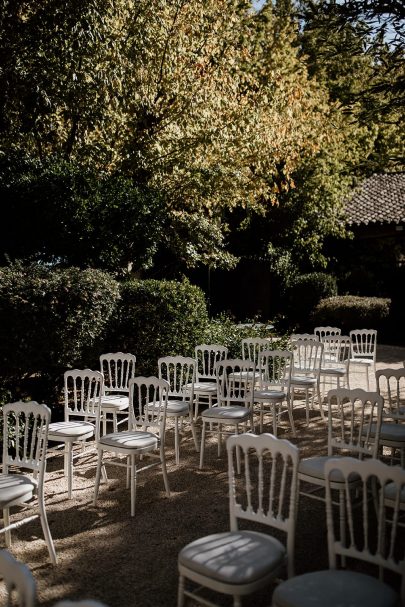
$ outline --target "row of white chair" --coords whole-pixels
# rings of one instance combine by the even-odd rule
[[[305,574],[294,578],[294,544],[300,474],[300,466],[298,448],[285,440],[281,440],[269,434],[232,436],[227,440],[230,508],[230,530],[194,540],[182,549],[178,558],[179,576],[178,607],[183,607],[187,597],[205,605],[217,605],[200,593],[206,589],[233,596],[234,607],[241,607],[241,597],[269,584],[286,566],[289,580],[280,584],[273,594],[273,607],[306,607],[310,605],[350,605],[354,607],[393,607],[399,605],[399,596],[389,585],[361,573],[336,570],[338,555],[342,564],[350,557],[391,570],[402,576],[401,601],[405,601],[405,555],[403,539],[397,532],[400,509],[405,507],[405,470],[397,466],[387,466],[374,457],[363,461],[350,457],[328,457],[318,471],[325,489],[329,559],[330,570]],[[381,415],[381,399],[359,390],[353,394],[339,390],[329,395],[330,402],[338,396],[339,403],[352,403],[362,397],[365,402],[370,399]],[[245,520],[252,521],[286,533],[286,547],[272,535],[258,531],[240,530],[237,525]],[[375,513],[370,505],[369,482],[374,490]],[[370,534],[379,542],[375,550]],[[339,496],[337,503],[332,496],[337,489]],[[354,509],[357,505],[356,521],[354,525]],[[332,513],[337,505],[338,517]],[[242,469],[241,478],[236,474]]]

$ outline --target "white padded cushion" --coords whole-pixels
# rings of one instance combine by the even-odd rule
[[[37,486],[37,482],[28,476],[16,474],[0,474],[0,509],[5,508],[13,502],[20,500],[23,502],[30,499]]]
[[[199,392],[210,393],[216,394],[217,390],[217,386],[216,383],[212,382],[196,382],[194,385],[194,391],[195,393]]]
[[[94,432],[94,425],[88,422],[82,421],[62,421],[51,423],[49,426],[48,438],[51,440],[63,440],[63,438],[80,439],[78,438],[90,437]]]
[[[324,467],[326,462],[333,458],[333,456],[318,456],[320,457],[304,458],[299,462],[298,473],[301,474],[324,480],[325,478]],[[344,482],[344,477],[339,470],[333,470],[331,476],[332,483],[340,483]],[[354,482],[358,479],[358,475],[354,474],[350,476],[350,481]]]
[[[229,420],[234,422],[238,422],[246,420],[250,418],[250,412],[248,408],[237,406],[230,406],[228,407],[213,407],[205,410],[202,414],[203,419]]]
[[[381,424],[380,437],[380,441],[386,440],[398,442],[405,442],[405,425],[387,422],[386,424],[385,422]]]
[[[129,405],[129,397],[124,395],[116,394],[111,394],[109,395],[104,395],[102,398],[102,408],[109,411],[122,410],[127,409]]]
[[[292,376],[291,379],[291,384],[298,385],[307,386],[311,386],[316,384],[317,382],[316,378],[300,376]]]
[[[374,363],[372,359],[368,358],[350,358],[350,362],[356,364],[356,363],[365,365],[370,366],[372,366]]]
[[[384,496],[389,499],[393,500],[396,499],[396,490],[397,492],[396,486],[394,482],[392,482],[387,484],[384,488]],[[405,486],[403,486],[401,490],[400,497],[400,499],[401,503],[405,503]]]
[[[157,448],[158,444],[158,439],[156,435],[150,432],[138,431],[123,431],[108,434],[100,438],[99,444],[108,446],[133,449]]]
[[[281,390],[270,390],[265,390],[255,391],[254,394],[254,400],[283,400],[285,397],[285,392]]]
[[[237,531],[214,534],[198,539],[184,547],[179,554],[179,563],[187,568],[212,579],[231,584],[245,584],[258,580],[279,567],[284,562],[285,554],[285,548],[277,539],[267,534],[251,531]]]
[[[370,576],[356,572],[339,570],[326,570],[306,574],[294,577],[280,584],[273,593],[273,607],[398,607],[400,603],[398,596],[391,587]]]
[[[346,375],[346,371],[344,368],[340,368],[336,367],[330,368],[324,367],[326,368],[321,368],[321,374],[329,375],[342,376],[342,377]]]

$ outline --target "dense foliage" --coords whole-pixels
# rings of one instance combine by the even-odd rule
[[[297,276],[287,289],[288,305],[288,317],[291,324],[296,324],[299,329],[307,331],[311,329],[312,322],[310,319],[311,313],[318,303],[325,298],[332,297],[337,295],[337,285],[335,277],[326,273],[318,272],[314,272]]]
[[[343,296],[331,297],[321,300],[314,310],[312,316],[313,323],[316,325],[328,325],[337,326],[342,329],[342,333],[347,334],[350,330],[367,328],[370,329],[385,330],[390,311],[391,300],[387,298],[367,297],[363,297],[347,295]]]
[[[103,341],[105,331],[118,300],[119,294],[118,284],[108,274],[92,269],[82,271],[74,268],[62,270],[54,270],[36,265],[25,267],[17,263],[16,265],[0,269],[0,376],[23,391],[23,383],[36,377],[51,378],[51,383],[55,383],[56,379],[66,368],[90,366]]]

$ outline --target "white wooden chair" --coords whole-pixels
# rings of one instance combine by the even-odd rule
[[[135,355],[127,353],[118,352],[114,353],[107,353],[100,356],[100,369],[104,379],[104,392],[102,398],[102,409],[104,414],[103,425],[104,423],[103,434],[107,434],[107,427],[106,427],[108,416],[111,415],[113,423],[113,431],[116,432],[119,425],[129,420],[127,414],[123,420],[117,421],[118,415],[127,412],[129,405],[129,380],[135,376],[135,367],[136,359]]]
[[[166,411],[168,399],[169,386],[166,381],[155,377],[137,377],[129,380],[129,423],[130,427],[128,430],[115,432],[100,437],[97,442],[98,457],[95,484],[94,501],[96,506],[102,469],[106,480],[105,464],[123,467],[130,473],[131,507],[131,516],[135,516],[136,490],[137,474],[152,467],[161,466],[167,497],[171,496],[166,468],[165,441]],[[124,457],[120,459],[103,460],[104,453],[113,453]],[[102,423],[98,418],[98,424]]]
[[[253,412],[253,384],[256,373],[256,366],[253,361],[240,359],[226,359],[216,363],[216,370],[218,390],[217,395],[217,404],[203,411],[201,415],[202,421],[200,456],[200,470],[203,466],[206,433],[218,433],[218,458],[221,454],[222,435],[238,434],[242,427],[245,431],[249,425],[250,430],[254,431]]]
[[[215,363],[220,360],[224,360],[228,354],[228,348],[217,344],[203,344],[195,346],[196,372],[196,380],[194,384],[194,395],[195,399],[194,408],[194,418],[196,421],[199,414],[199,408],[201,401],[207,403],[210,408],[213,404],[213,399],[216,399],[217,391],[217,387],[215,371]],[[193,385],[189,384],[186,389],[190,389]]]
[[[370,459],[363,461],[348,457],[329,460],[325,465],[327,530],[329,561],[329,570],[307,573],[290,579],[280,584],[273,593],[272,607],[307,607],[316,605],[328,607],[348,606],[353,607],[398,607],[405,604],[405,544],[401,535],[397,533],[398,499],[395,503],[394,513],[388,513],[383,501],[384,489],[387,484],[394,483],[397,491],[405,490],[405,469],[389,466],[375,459]],[[343,570],[337,568],[339,557],[341,561],[352,559],[374,567],[380,579],[357,570]],[[394,572],[400,577],[401,587],[399,594],[382,579],[384,570]],[[332,496],[335,477],[341,478],[343,498],[337,506],[333,501]],[[379,501],[375,512],[366,487],[375,485],[382,487],[378,496]],[[361,502],[359,507],[359,495],[351,490],[351,481],[354,477],[361,486]],[[344,530],[336,521],[347,521]]]
[[[351,340],[349,336],[333,335],[322,337],[320,341],[324,344],[324,349],[320,372],[321,376],[322,389],[323,395],[325,392],[325,386],[329,383],[330,389],[343,387],[350,388],[350,366]],[[332,384],[336,381],[336,386]]]
[[[17,605],[17,607],[35,607],[36,603],[36,585],[35,580],[30,570],[25,564],[18,561],[6,550],[0,550],[0,587],[1,585],[1,579],[5,585],[7,602],[4,607],[11,607],[11,605]]]
[[[384,398],[384,402],[383,421],[381,426],[380,439],[380,447],[384,446],[389,447],[394,450],[399,450],[401,467],[405,468],[405,368],[395,369],[387,368],[376,370],[376,376],[377,390]]]
[[[46,515],[44,492],[44,483],[46,467],[46,454],[49,424],[51,413],[47,406],[33,401],[24,403],[20,401],[3,405],[3,465],[0,477],[0,507],[3,512],[4,527],[0,529],[0,533],[5,535],[6,548],[11,545],[11,531],[38,518],[40,519],[43,533],[52,564],[56,564],[56,554]],[[38,514],[33,514],[30,508],[31,513],[14,523],[10,523],[10,508],[27,504],[35,495],[37,499]]]
[[[199,449],[194,421],[194,386],[196,379],[196,362],[192,357],[174,356],[166,356],[158,359],[159,378],[166,380],[169,384],[169,388],[167,408],[167,419],[174,419],[175,445],[175,457],[176,465],[180,464],[180,435],[179,420],[183,428],[184,422],[189,423],[197,453]]]
[[[178,607],[183,607],[187,597],[205,605],[215,605],[202,596],[199,588],[193,589],[194,585],[232,596],[234,607],[241,606],[241,597],[252,593],[268,584],[286,568],[289,577],[294,573],[294,543],[298,449],[288,441],[278,439],[272,435],[265,433],[261,435],[245,434],[230,437],[227,442],[228,460],[230,531],[210,535],[193,541],[180,551],[178,559],[179,574]],[[237,522],[252,521],[285,533],[286,547],[277,539],[268,533],[261,531],[239,530]],[[239,459],[243,460],[242,478],[235,478]]]
[[[341,335],[341,329],[337,327],[329,326],[319,326],[314,328],[314,335],[318,337],[321,342],[324,338],[333,336],[337,336]]]
[[[370,390],[369,375],[369,371],[371,368],[374,374],[376,371],[376,359],[377,337],[377,331],[369,329],[351,330],[349,334],[352,341],[351,348],[351,356],[350,361],[351,365],[351,369],[353,372],[355,367],[363,368],[366,374],[367,390]]]
[[[310,334],[311,333],[292,333],[289,338],[290,342],[290,343],[299,340],[311,340],[320,341],[320,340],[319,336],[314,333]]]
[[[83,450],[86,441],[95,435],[96,421],[98,413],[101,412],[101,400],[104,390],[104,381],[101,372],[88,369],[82,370],[75,370],[65,371],[64,378],[64,409],[65,417],[64,421],[51,423],[49,427],[48,439],[64,445],[64,471],[68,478],[68,498],[71,499],[72,494],[73,460],[87,452]],[[80,444],[82,448],[77,454],[73,453],[73,444]],[[56,448],[48,449],[48,454],[60,453]]]
[[[258,368],[260,354],[264,351],[267,351],[271,349],[272,339],[270,338],[246,338],[241,340],[242,350],[242,358],[255,362],[255,363]]]
[[[361,389],[349,390],[345,388],[330,390],[327,395],[328,409],[328,451],[326,456],[317,456],[301,459],[298,469],[299,494],[314,499],[324,501],[324,490],[326,485],[325,464],[332,458],[349,455],[361,458],[377,458],[379,436],[382,418],[383,399],[377,392],[367,392]],[[334,475],[331,480],[331,485],[339,494],[339,498],[342,499],[344,486],[342,475]],[[352,488],[357,484],[357,480],[354,476],[351,483]],[[308,489],[301,488],[307,484],[312,486]]]
[[[324,346],[320,341],[311,339],[299,339],[291,342],[291,348],[293,355],[293,365],[290,383],[292,408],[294,409],[294,404],[295,392],[303,392],[305,396],[306,422],[309,426],[309,401],[311,392],[311,407],[314,408],[315,395],[317,396],[318,404],[322,419],[324,418],[324,414],[322,406],[322,399],[320,385],[320,373],[323,356]]]
[[[292,364],[292,353],[287,350],[271,350],[267,351],[262,351],[259,356],[259,378],[258,387],[254,389],[254,404],[260,404],[260,415],[259,429],[261,434],[263,431],[263,418],[265,414],[271,414],[272,418],[272,428],[274,436],[277,436],[277,421],[281,414],[287,412],[289,416],[292,431],[295,437],[296,434],[292,412],[290,388]],[[286,409],[282,409],[284,402],[286,403]],[[270,405],[270,409],[266,409],[266,405]]]

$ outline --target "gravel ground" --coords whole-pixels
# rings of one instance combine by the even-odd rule
[[[227,472],[225,455],[218,459],[214,443],[207,448],[204,470],[198,470],[198,459],[191,437],[187,436],[181,447],[181,462],[179,468],[174,465],[172,432],[168,438],[168,467],[171,497],[166,497],[161,472],[157,468],[139,475],[135,518],[130,518],[130,497],[125,485],[124,470],[110,466],[108,486],[102,483],[96,507],[92,505],[96,457],[92,453],[80,459],[75,467],[73,499],[68,501],[61,456],[49,460],[46,487],[47,512],[58,558],[56,568],[50,564],[39,523],[35,522],[14,532],[12,554],[31,568],[37,582],[39,605],[47,607],[62,599],[95,598],[111,607],[144,607],[175,606],[177,590],[177,554],[185,544],[200,536],[228,529]],[[299,507],[296,535],[296,574],[327,567],[327,556],[324,505],[302,497]],[[306,427],[304,409],[297,409],[294,414],[297,428],[297,439],[292,437],[287,420],[281,422],[279,435],[298,445],[303,457],[323,453],[326,447],[326,427],[316,410],[312,411],[310,426]],[[405,348],[379,345],[377,367],[401,367],[405,357]],[[272,586],[243,600],[244,607],[271,605]],[[351,375],[351,387],[365,387],[365,373]],[[232,605],[228,598],[221,597],[219,605]],[[376,388],[372,379],[370,389]],[[3,597],[0,586],[0,605]]]

